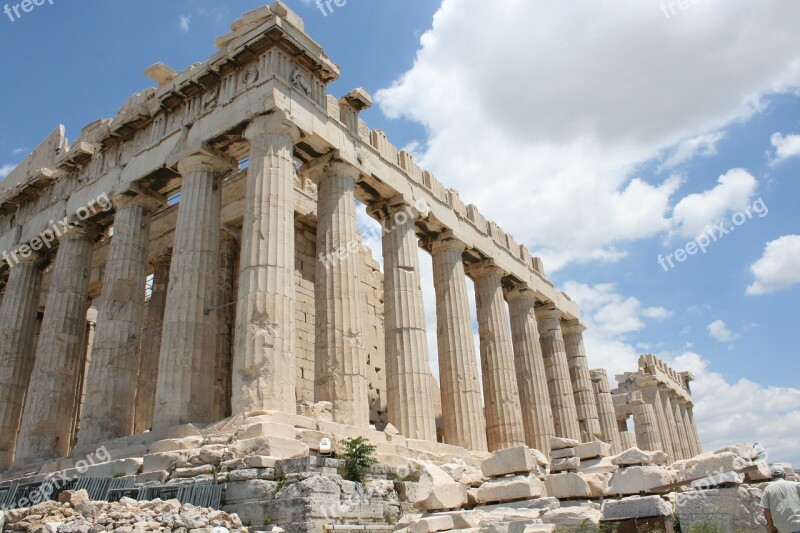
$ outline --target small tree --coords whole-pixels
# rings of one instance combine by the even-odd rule
[[[341,442],[341,449],[338,454],[343,461],[341,469],[342,476],[347,480],[362,483],[366,474],[368,473],[372,466],[377,463],[374,454],[377,448],[362,437],[352,438]]]

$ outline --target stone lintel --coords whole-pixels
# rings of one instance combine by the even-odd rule
[[[361,173],[360,169],[342,157],[339,150],[335,149],[320,157],[306,163],[298,170],[298,174],[311,180],[317,185],[327,177],[336,174],[350,177],[353,181],[357,183],[361,177]]]

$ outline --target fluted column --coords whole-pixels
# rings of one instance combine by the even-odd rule
[[[563,334],[573,392],[583,442],[590,442],[600,437],[600,429],[596,402],[590,377],[588,361],[586,356],[583,338],[583,332],[586,328],[576,321],[563,325]]]
[[[460,446],[473,451],[488,451],[485,420],[482,405],[472,327],[462,255],[465,249],[465,244],[445,234],[432,242],[432,256],[437,315],[437,332],[444,439],[446,443]]]
[[[42,274],[38,264],[42,259],[37,256],[31,256],[18,262],[10,271],[0,312],[0,471],[8,470],[13,460],[16,441],[19,431],[24,402],[34,364],[34,356],[33,349]]]
[[[700,438],[699,433],[693,412],[693,406],[689,404],[686,411],[688,423],[689,423],[690,432],[694,439],[695,445],[696,455],[703,453],[702,442]]]
[[[144,432],[152,427],[158,373],[164,314],[166,305],[171,257],[171,252],[157,256],[151,261],[154,271],[151,295],[144,328],[139,348],[137,386],[134,429],[135,434]]]
[[[360,174],[358,169],[343,162],[328,158],[313,163],[304,169],[318,185],[317,234],[316,290],[315,295],[316,310],[315,395],[316,401],[330,401],[333,405],[334,420],[339,423],[361,427],[369,427],[369,399],[360,274],[361,258],[359,251],[361,244],[358,232],[355,198],[355,186]]]
[[[665,403],[664,396],[668,395],[665,385],[656,383],[656,395],[654,403],[655,409],[660,421],[660,429],[662,441],[665,450],[669,455],[672,460],[680,460],[682,458],[682,451],[680,447],[680,443],[676,441],[674,414],[669,403]]]
[[[515,367],[517,376],[526,444],[545,453],[549,453],[549,443],[551,438],[555,436],[555,431],[544,363],[535,313],[535,296],[532,290],[520,286],[506,293],[509,307]]]
[[[295,301],[294,144],[300,133],[282,112],[254,119],[245,134],[250,144],[250,160],[248,172],[245,212],[242,234],[232,385],[232,410],[237,413],[260,410],[277,410],[293,414],[296,408],[295,338],[296,334]]]
[[[613,400],[608,381],[607,372],[602,369],[592,369],[590,373],[593,389],[596,400],[601,440],[612,445],[612,453],[618,454],[623,451],[618,428]]]
[[[382,248],[384,263],[384,325],[387,374],[388,419],[405,437],[436,442],[437,438],[433,394],[426,333],[423,295],[421,290],[418,240],[415,233],[415,213],[411,207],[399,200],[391,200],[372,207],[370,212],[380,220],[383,228]]]
[[[671,431],[669,427],[668,420],[664,411],[660,397],[659,387],[659,383],[657,379],[652,377],[646,377],[638,380],[637,383],[642,393],[642,399],[648,404],[652,406],[659,433],[662,450],[666,452],[672,459],[676,459],[675,450],[672,443]]]
[[[217,328],[217,289],[219,270],[218,262],[220,227],[221,177],[236,167],[236,162],[215,154],[204,152],[182,158],[178,164],[178,171],[184,177],[175,231],[167,301],[164,317],[153,426],[158,429],[194,422],[212,422],[213,410],[214,365]]]
[[[666,421],[666,426],[662,431],[669,434],[669,438],[672,444],[674,455],[671,456],[675,460],[682,460],[688,457],[688,451],[683,447],[677,432],[677,421],[675,417],[675,411],[671,399],[671,394],[669,390],[666,386],[662,385],[659,389],[659,394],[663,414]]]
[[[507,305],[504,299],[502,283],[503,271],[491,263],[483,263],[470,267],[469,274],[474,278],[479,332],[488,448],[492,451],[525,445],[525,439],[518,385],[514,361],[514,356]]]
[[[685,459],[689,459],[697,455],[695,442],[694,441],[694,436],[691,431],[688,423],[685,408],[685,400],[680,397],[676,397],[676,416],[678,427],[678,431],[681,439],[685,439],[686,449],[687,454]]]
[[[565,347],[561,329],[561,312],[557,309],[544,305],[536,308],[536,316],[540,329],[540,341],[545,364],[545,369],[553,414],[556,436],[577,440],[582,440],[570,375],[570,371]]]
[[[232,394],[233,336],[236,299],[235,293],[236,275],[235,269],[237,253],[240,247],[236,236],[230,231],[223,229],[220,236],[218,303],[219,301],[218,328],[216,351],[214,401],[213,420],[222,420],[232,414],[231,402]]]
[[[674,393],[670,395],[670,400],[674,415],[675,423],[674,430],[675,439],[680,442],[682,453],[682,458],[687,459],[691,458],[692,454],[688,440],[688,436],[686,432],[686,428],[684,427],[677,396]]]
[[[634,423],[637,445],[640,449],[647,451],[659,451],[663,450],[656,416],[653,405],[647,403],[642,400],[635,400],[633,403],[633,409]]]
[[[113,224],[114,230],[107,257],[91,360],[88,368],[85,399],[81,415],[78,443],[82,445],[101,442],[132,435],[134,431],[135,398],[138,374],[137,348],[144,321],[147,257],[152,213],[161,203],[142,195],[118,195],[113,200],[116,211]]]
[[[72,431],[76,414],[76,391],[80,378],[79,374],[86,348],[88,292],[92,253],[96,232],[72,225],[61,236],[53,269],[31,378],[22,419],[15,460],[17,465],[66,456],[70,453]]]

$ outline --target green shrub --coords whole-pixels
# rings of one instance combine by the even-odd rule
[[[353,439],[347,439],[341,443],[341,448],[337,455],[343,462],[341,469],[341,474],[346,480],[362,483],[366,475],[377,462],[374,456],[376,450],[376,446],[372,445],[363,437],[358,437]]]

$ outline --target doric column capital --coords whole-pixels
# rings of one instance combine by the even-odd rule
[[[128,207],[139,206],[150,213],[167,204],[167,199],[154,192],[152,194],[139,192],[139,191],[130,190],[125,192],[114,195],[111,200],[115,210],[119,211]]]
[[[297,143],[301,139],[302,135],[299,129],[290,119],[284,110],[277,110],[272,113],[259,116],[252,120],[245,131],[244,136],[250,143],[251,149],[255,148],[259,151],[267,151],[271,145],[270,137],[276,135],[283,135],[291,138],[293,143]]]
[[[562,314],[561,310],[556,307],[552,302],[545,302],[541,304],[536,306],[535,310],[537,317],[541,317],[543,319],[558,320],[560,326]]]
[[[387,220],[400,214],[410,217],[415,221],[426,218],[430,212],[430,206],[424,201],[415,202],[412,206],[402,195],[397,195],[391,198],[384,199],[369,205],[367,208],[369,214],[382,223],[386,222]]]
[[[520,299],[524,299],[529,301],[535,305],[536,296],[535,292],[525,283],[517,283],[512,287],[505,290],[505,297],[508,302]]]
[[[338,150],[334,150],[323,156],[311,161],[302,166],[298,171],[299,174],[309,179],[318,184],[329,178],[338,177],[344,177],[349,178],[356,182],[360,179],[361,173],[359,169],[342,158]]]
[[[58,238],[62,241],[67,240],[80,240],[84,239],[89,240],[95,240],[99,238],[102,233],[102,231],[100,227],[93,223],[85,222],[74,223],[61,230],[61,236]]]
[[[495,264],[493,260],[489,259],[485,259],[477,263],[472,264],[465,267],[466,273],[476,281],[495,276],[501,278],[505,276],[506,272]]]
[[[168,160],[168,166],[173,167],[177,167],[178,172],[183,176],[196,169],[206,167],[218,173],[226,173],[238,169],[239,163],[237,160],[202,143],[202,144],[173,153]]]
[[[575,335],[582,334],[587,329],[578,319],[574,320],[565,321],[563,325],[562,324],[562,329],[565,335],[573,334]]]
[[[465,243],[454,236],[451,230],[448,230],[437,235],[425,239],[426,244],[430,246],[431,250],[435,252],[438,250],[446,250],[444,249],[456,250],[462,254],[467,248]]]

